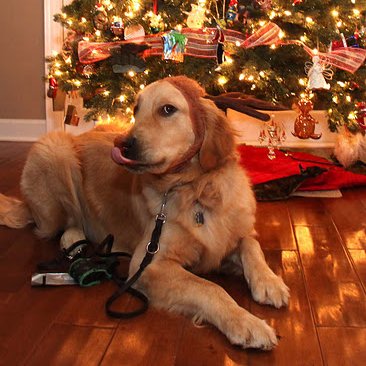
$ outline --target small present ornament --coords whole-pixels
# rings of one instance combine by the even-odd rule
[[[76,107],[73,105],[68,105],[68,106],[64,121],[64,124],[66,124],[74,126],[78,126],[80,118],[78,117]]]
[[[121,18],[116,16],[114,16],[112,21],[111,30],[114,35],[121,38],[123,37],[124,30],[124,26]]]
[[[162,36],[163,44],[163,60],[171,60],[179,62],[183,62],[184,58],[185,47],[187,42],[186,36],[175,30],[166,33]]]

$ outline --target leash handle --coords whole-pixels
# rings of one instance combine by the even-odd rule
[[[150,264],[154,256],[160,250],[159,244],[162,228],[166,220],[166,216],[164,212],[164,201],[160,213],[156,216],[155,225],[150,240],[146,247],[146,253],[137,272],[128,280],[119,285],[119,289],[110,297],[108,299],[105,305],[105,310],[108,315],[114,318],[125,319],[131,318],[139,315],[145,312],[148,307],[148,298],[142,293],[131,286],[140,278],[140,277],[145,268]],[[142,302],[141,307],[136,310],[129,312],[121,312],[114,310],[111,308],[114,302],[127,292]],[[116,283],[121,282],[118,277]]]

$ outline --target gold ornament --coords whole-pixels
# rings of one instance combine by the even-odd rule
[[[299,114],[295,121],[294,126],[294,132],[292,132],[293,135],[301,139],[309,139],[307,138],[316,139],[320,139],[323,134],[315,134],[315,126],[318,122],[315,118],[310,115],[310,111],[313,110],[313,104],[308,97],[304,97],[304,98],[298,101],[297,105],[299,112]]]

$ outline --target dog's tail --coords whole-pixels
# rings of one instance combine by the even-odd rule
[[[13,228],[23,228],[28,224],[34,222],[31,212],[29,208],[26,203],[18,199],[0,194],[0,225],[4,225]]]

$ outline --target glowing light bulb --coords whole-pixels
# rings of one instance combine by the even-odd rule
[[[346,97],[347,102],[351,102],[351,98],[348,94]]]
[[[103,92],[104,97],[105,96],[109,96],[110,95],[110,91],[106,90]]]
[[[334,17],[338,17],[339,16],[339,12],[338,11],[334,9],[334,10],[331,11],[331,15]]]
[[[235,44],[237,47],[240,47],[241,43],[240,41],[236,41]]]
[[[337,104],[339,100],[338,101],[338,96],[336,95],[332,97],[332,101]]]
[[[144,84],[140,84],[139,88],[142,90],[146,87],[145,86]]]
[[[62,74],[63,73],[59,70],[55,70],[54,74],[57,76],[61,76]]]
[[[306,19],[305,19],[307,23],[312,24],[314,23],[314,20],[310,17],[306,17]]]
[[[286,10],[285,12],[284,10],[284,14],[287,16],[291,16],[292,15],[291,11]]]
[[[136,75],[134,71],[130,70],[128,73],[128,74],[130,77],[134,77]]]
[[[273,44],[269,47],[272,49],[276,49],[276,45],[274,44]]]
[[[121,103],[125,101],[125,95],[120,95],[118,98],[118,99]]]
[[[260,71],[259,75],[263,78],[265,77],[265,72],[264,71]]]
[[[249,81],[253,81],[254,80],[254,76],[253,75],[249,75],[248,80]]]
[[[355,8],[354,10],[353,8],[353,13],[355,16],[359,16],[360,15],[360,11],[359,10]]]
[[[301,78],[299,80],[299,84],[303,86],[307,85],[306,84],[306,83],[305,79]]]
[[[245,76],[242,72],[239,76],[239,80],[241,81],[244,80]]]
[[[80,87],[82,83],[81,82],[80,80],[76,80],[72,83],[77,87]]]
[[[339,20],[336,24],[336,25],[338,28],[342,26],[343,25],[342,21]]]
[[[218,84],[221,85],[225,85],[228,81],[228,79],[224,76],[220,76],[218,79]]]
[[[81,23],[86,23],[87,21],[88,20],[84,17],[81,18]]]
[[[99,37],[101,36],[101,31],[100,30],[96,30],[95,33],[96,36]]]
[[[355,111],[354,113],[353,111],[349,113],[348,118],[348,119],[353,120],[357,119],[356,118],[356,116]]]

